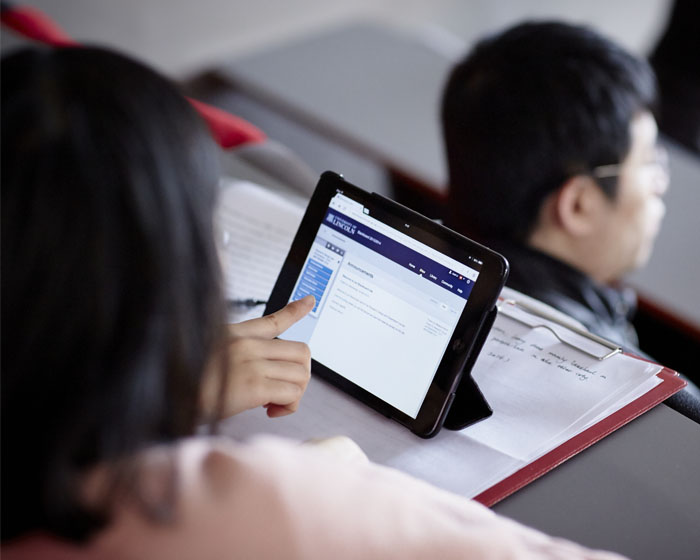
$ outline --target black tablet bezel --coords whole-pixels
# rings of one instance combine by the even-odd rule
[[[347,182],[341,175],[328,171],[322,175],[311,199],[266,307],[265,315],[278,310],[287,304],[332,199],[339,192],[369,208],[370,214],[407,235],[463,263],[467,263],[470,256],[481,261],[481,270],[435,374],[416,418],[411,417],[320,363],[312,359],[312,372],[385,415],[399,422],[421,437],[431,437],[437,433],[443,424],[461,377],[462,371],[487,316],[493,310],[508,273],[508,264],[505,258],[491,250],[395,202],[374,193],[369,193]]]

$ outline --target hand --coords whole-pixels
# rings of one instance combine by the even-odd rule
[[[268,417],[278,417],[293,413],[297,408],[310,378],[310,350],[305,343],[283,340],[275,338],[310,312],[314,305],[314,296],[307,296],[300,300],[290,303],[282,309],[270,315],[236,324],[228,325],[228,341],[226,348],[228,363],[218,354],[206,374],[202,394],[203,406],[206,411],[215,411],[220,404],[221,374],[219,370],[224,363],[227,367],[225,389],[221,414],[225,417],[259,406],[266,406]]]

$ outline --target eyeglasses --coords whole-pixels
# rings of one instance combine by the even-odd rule
[[[668,177],[670,173],[668,152],[663,146],[657,145],[654,149],[654,155],[647,161],[643,162],[642,166],[649,167],[655,167],[663,174]],[[621,174],[622,167],[622,163],[612,164],[599,166],[592,168],[592,175],[597,178],[605,178],[616,177]]]

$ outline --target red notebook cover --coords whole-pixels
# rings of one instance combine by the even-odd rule
[[[680,378],[676,372],[668,368],[665,368],[656,375],[664,381],[651,390],[632,402],[557,447],[476,496],[475,500],[487,506],[492,506],[564,462],[588,447],[652,408],[680,390],[687,385],[686,381]]]

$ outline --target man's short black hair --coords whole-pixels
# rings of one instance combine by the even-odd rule
[[[555,22],[527,22],[481,41],[453,70],[447,82],[442,101],[442,125],[449,169],[452,226],[476,238],[495,238],[525,241],[535,225],[542,204],[547,196],[575,174],[590,172],[593,167],[622,162],[630,147],[630,122],[639,111],[653,109],[656,97],[656,82],[652,71],[646,62],[588,28]],[[616,182],[600,182],[609,197],[615,197]]]

